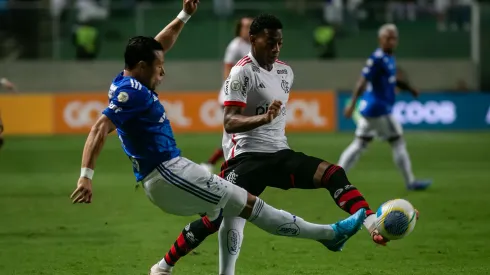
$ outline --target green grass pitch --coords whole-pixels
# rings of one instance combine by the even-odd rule
[[[84,136],[59,136],[55,137],[8,137],[0,155],[0,275],[19,274],[79,275],[147,274],[148,268],[164,255],[182,228],[196,217],[177,217],[164,213],[150,203],[142,189],[135,190],[130,161],[124,155],[115,136],[110,137],[98,161],[94,181],[93,203],[89,205],[72,205],[69,198],[78,178]],[[362,230],[348,242],[343,252],[333,254],[316,242],[268,235],[248,223],[236,275],[306,274],[352,275],[397,274],[443,275],[452,274],[490,274],[490,132],[461,133],[413,132],[406,136],[416,176],[434,179],[434,186],[426,192],[410,193],[405,191],[401,177],[392,162],[391,151],[386,144],[375,141],[349,175],[351,182],[359,188],[375,210],[385,200],[401,197],[408,199],[420,210],[420,218],[413,233],[405,239],[391,242],[388,247],[378,247],[372,243],[366,230]],[[289,211],[313,222],[330,223],[347,215],[336,207],[326,190],[300,190],[286,191],[269,189],[261,196],[270,204]],[[297,150],[336,162],[341,152],[351,141],[351,133],[341,134],[296,134],[289,137],[290,145]],[[176,275],[192,274],[201,275],[218,273],[218,249],[216,235],[210,237],[194,252],[180,261],[175,270]],[[220,134],[200,135],[178,135],[177,140],[185,156],[197,162],[204,161],[220,142]]]

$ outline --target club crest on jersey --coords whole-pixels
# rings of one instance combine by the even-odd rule
[[[289,84],[290,83],[285,80],[282,80],[281,84],[281,88],[283,89],[285,93],[289,93],[290,89]]]
[[[124,92],[120,92],[117,97],[118,102],[124,103],[128,101],[129,97],[128,93]]]

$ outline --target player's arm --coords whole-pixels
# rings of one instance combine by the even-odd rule
[[[351,117],[355,109],[357,102],[366,88],[367,84],[375,75],[377,71],[377,59],[370,57],[366,62],[366,66],[362,69],[362,73],[355,86],[352,94],[351,101],[345,111],[345,117]]]
[[[185,24],[196,11],[199,0],[183,0],[183,9],[176,18],[157,34],[155,38],[162,46],[164,50],[164,53],[169,51],[175,43]]]
[[[225,81],[228,77],[235,63],[236,63],[235,60],[237,60],[237,48],[235,44],[236,43],[231,42],[227,47],[224,58],[223,62],[224,62],[223,74],[223,78]]]
[[[403,91],[408,91],[415,97],[417,97],[419,93],[419,91],[411,85],[406,77],[403,76],[405,75],[402,70],[398,75],[397,73],[396,86],[399,88]],[[399,67],[398,70],[401,70]]]
[[[83,150],[82,161],[82,169],[86,168],[94,170],[96,160],[100,153],[105,143],[108,134],[115,130],[117,128],[114,124],[106,115],[102,115],[92,127],[90,132],[88,136]]]
[[[73,203],[91,203],[92,197],[92,178],[94,173],[95,163],[105,143],[108,134],[117,128],[114,124],[106,115],[102,115],[93,126],[88,136],[83,150],[81,174],[75,190],[70,197]]]
[[[0,78],[0,87],[2,87],[8,90],[15,91],[16,91],[16,89],[15,84],[14,84],[11,82],[6,78]]]
[[[246,105],[248,92],[251,90],[252,82],[251,74],[243,67],[234,67],[225,82],[224,123],[224,128],[227,133],[237,133],[249,131],[271,122],[278,115],[282,103],[278,101],[274,101],[269,107],[268,112],[260,115],[248,116],[243,115],[243,110]]]
[[[224,128],[227,133],[239,133],[249,131],[259,127],[266,124],[270,122],[266,114],[253,116],[244,116],[242,113],[244,108],[240,106],[232,106],[228,105],[230,106],[225,106],[224,111]]]

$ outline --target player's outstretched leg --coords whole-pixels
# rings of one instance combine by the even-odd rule
[[[216,219],[212,221],[206,216],[203,216],[202,218],[190,223],[184,228],[168,251],[165,256],[153,269],[160,269],[150,274],[166,275],[171,274],[173,267],[179,260],[201,244],[207,236],[211,235],[218,231],[223,218],[221,215]]]
[[[259,198],[250,194],[245,190],[226,181],[227,187],[230,191],[230,197],[223,210],[223,215],[231,217],[239,216],[247,220],[267,232],[274,235],[303,238],[314,240],[320,242],[329,249],[333,251],[341,251],[343,246],[347,240],[359,231],[367,215],[365,209],[361,209],[348,218],[331,225],[314,224],[306,221],[299,217],[282,210],[279,210],[267,204]],[[153,266],[150,275],[164,275],[171,274],[173,267],[180,258],[186,255],[195,248],[208,236],[216,232],[219,228],[221,221],[221,217],[212,222],[206,216],[193,222],[186,226],[166,255],[159,263]]]
[[[393,160],[400,170],[404,178],[407,189],[412,190],[425,190],[433,183],[429,180],[416,180],[412,171],[411,163],[410,158],[408,152],[406,148],[406,143],[402,137],[398,137],[393,139],[389,140],[391,147],[392,145],[393,156]]]
[[[237,216],[232,209],[237,209],[237,205],[246,205],[238,216],[242,217],[268,233],[275,235],[303,238],[319,241],[332,251],[340,251],[344,243],[360,229],[366,216],[366,209],[360,209],[350,217],[333,225],[326,225],[310,223],[301,218],[283,210],[279,210],[269,205],[259,198],[250,194],[243,189],[232,184],[235,190],[224,208],[224,216]]]
[[[348,171],[356,164],[364,150],[366,149],[368,144],[371,140],[372,139],[362,138],[356,137],[352,142],[343,152],[340,157],[338,164],[340,166],[346,171]]]
[[[212,173],[214,165],[216,165],[217,162],[224,157],[224,153],[222,148],[217,148],[208,160],[207,162],[203,163],[201,163],[201,166],[205,168],[207,170]]]

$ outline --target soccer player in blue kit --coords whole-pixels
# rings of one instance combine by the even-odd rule
[[[181,216],[189,216],[206,212],[205,221],[211,225],[219,226],[223,217],[241,217],[253,223],[264,231],[277,235],[310,239],[318,241],[331,250],[340,251],[347,240],[360,229],[366,217],[366,210],[362,208],[348,218],[331,225],[313,224],[287,212],[273,208],[257,197],[250,194],[243,189],[211,173],[197,164],[181,156],[181,152],[178,148],[164,108],[154,90],[164,77],[164,55],[174,44],[183,27],[197,8],[198,0],[183,0],[183,9],[176,18],[159,33],[155,38],[138,36],[130,39],[125,50],[125,68],[113,81],[109,91],[109,105],[93,126],[83,149],[81,174],[75,190],[71,196],[73,203],[92,203],[92,181],[96,160],[101,151],[109,133],[116,130],[124,151],[131,161],[136,179],[143,187],[150,201],[165,212]],[[165,269],[164,259],[150,268],[150,275],[164,275],[172,272]],[[261,118],[269,123],[279,115],[280,107],[271,107]]]
[[[392,114],[392,110],[395,103],[395,87],[411,92],[415,98],[420,93],[405,81],[397,79],[395,58],[393,54],[398,42],[398,32],[396,26],[392,24],[385,24],[380,28],[378,33],[380,46],[369,58],[366,65],[362,71],[362,75],[355,88],[350,104],[345,111],[345,117],[351,118],[360,97],[359,107],[361,116],[357,123],[356,138],[345,150],[342,154],[338,164],[347,171],[352,168],[368,145],[376,135],[389,142],[392,147],[394,161],[402,173],[408,190],[424,190],[433,183],[429,180],[416,180],[411,167],[411,163],[402,134],[402,128],[400,124]]]

